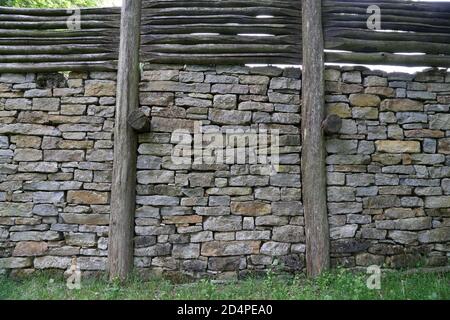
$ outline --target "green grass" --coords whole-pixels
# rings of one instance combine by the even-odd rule
[[[248,278],[242,281],[228,282],[222,284],[208,280],[201,280],[193,283],[177,284],[167,279],[155,277],[145,281],[136,276],[123,285],[108,282],[104,279],[83,278],[81,290],[70,290],[66,288],[65,281],[62,276],[46,273],[35,274],[26,278],[16,279],[0,277],[0,299],[35,300],[117,300],[123,299],[152,300],[194,300],[224,299],[239,300],[243,299],[258,300],[305,300],[317,299],[322,300],[335,299],[356,300],[365,299],[401,300],[410,299],[441,299],[446,300],[450,299],[450,273],[442,274],[433,274],[429,273],[408,275],[397,273],[387,273],[382,277],[382,290],[369,290],[366,286],[367,274],[355,274],[342,270],[338,270],[313,280],[307,280],[304,276],[288,277],[280,277],[270,273],[263,278]]]

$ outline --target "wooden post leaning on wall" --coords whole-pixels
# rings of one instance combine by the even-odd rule
[[[116,279],[125,280],[133,268],[134,244],[133,246],[134,228],[136,173],[137,145],[137,135],[128,123],[128,116],[139,107],[139,93],[140,71],[139,62],[141,7],[141,0],[124,0],[122,5],[120,47],[118,70],[116,117],[114,139],[114,161],[112,182],[111,203],[110,233],[109,238],[109,271],[110,279]]]
[[[321,0],[302,0],[302,29],[303,63],[302,120],[302,182],[306,239],[306,263],[308,276],[314,277],[328,269],[330,264],[329,243],[329,230],[327,212],[327,199],[325,153],[325,144],[322,126],[325,115],[324,97],[325,93],[324,84],[324,42],[322,20]]]

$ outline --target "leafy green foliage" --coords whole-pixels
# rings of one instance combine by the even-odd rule
[[[103,0],[0,0],[0,6],[12,7],[35,8],[60,8],[83,7],[97,7],[102,5]]]
[[[347,270],[338,269],[312,280],[308,279],[302,274],[296,276],[280,275],[271,271],[263,278],[257,278],[251,277],[241,281],[232,281],[225,283],[219,283],[208,280],[200,280],[194,283],[186,282],[181,279],[153,278],[145,281],[136,275],[123,285],[117,282],[109,282],[104,278],[83,278],[81,290],[70,290],[66,288],[65,280],[62,276],[49,273],[39,273],[17,280],[0,276],[0,299],[51,300],[60,299],[75,300],[113,300],[126,299],[149,300],[204,300],[213,299],[221,300],[225,299],[238,300],[266,300],[270,299],[295,300],[404,300],[440,299],[445,300],[450,299],[450,273],[437,274],[429,273],[406,274],[398,272],[387,272],[382,275],[381,290],[369,290],[366,286],[367,275],[363,273],[353,273]]]

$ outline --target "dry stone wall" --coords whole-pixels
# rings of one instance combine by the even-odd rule
[[[139,146],[136,227],[136,267],[173,271],[181,270],[193,274],[209,274],[235,275],[241,272],[267,270],[277,261],[283,269],[290,271],[301,271],[304,267],[304,223],[301,199],[300,165],[300,98],[301,82],[299,69],[257,68],[239,67],[163,66],[149,65],[144,72],[141,87],[141,108],[152,117],[151,123],[152,133],[140,135]],[[269,166],[257,162],[205,163],[192,162],[180,165],[175,164],[171,156],[178,142],[172,134],[177,128],[195,132],[195,123],[202,123],[203,133],[218,132],[222,135],[231,130],[269,130],[279,130],[280,164],[276,171]],[[243,154],[245,150],[236,148],[237,153]],[[250,149],[254,144],[248,141],[247,145]]]
[[[339,135],[330,138],[327,143],[328,202],[333,258],[335,264],[351,267],[357,266],[380,265],[396,268],[448,265],[450,232],[450,75],[445,70],[420,73],[416,75],[396,73],[389,74],[354,68],[346,68],[339,70],[328,69],[326,73],[327,87],[327,111],[343,117],[343,126]]]
[[[17,270],[24,272],[42,269],[66,269],[71,265],[72,257],[77,256],[81,270],[97,271],[106,269],[107,244],[109,217],[109,196],[113,155],[112,131],[114,126],[115,92],[115,73],[72,73],[68,74],[0,74],[0,270]]]
[[[142,271],[181,272],[199,276],[208,274],[226,277],[265,271],[270,268],[294,272],[304,272],[305,242],[300,166],[301,150],[301,71],[293,68],[221,66],[144,65],[140,90],[141,110],[150,117],[152,130],[139,136],[135,232],[135,266]],[[390,74],[359,68],[333,68],[326,70],[326,112],[338,114],[344,121],[340,133],[327,138],[328,204],[333,265],[352,267],[376,264],[395,268],[448,265],[450,233],[450,75],[445,71],[431,71],[413,75],[396,73]],[[0,74],[0,272],[26,273],[42,269],[68,269],[74,256],[83,271],[105,271],[107,264],[110,184],[113,155],[113,137],[115,94],[115,74],[93,72],[61,74]],[[245,163],[227,162],[232,155],[224,152],[224,163],[194,162],[198,149],[192,149],[191,162],[178,164],[172,156],[180,146],[192,146],[200,124],[203,137],[219,133],[225,136],[230,130],[246,132],[279,132],[279,165],[250,162],[248,152],[261,144],[248,139],[244,148],[231,148],[234,156],[245,155]],[[181,129],[194,140],[181,142],[176,132]],[[267,150],[277,143],[269,134]],[[232,144],[225,139],[224,150]]]

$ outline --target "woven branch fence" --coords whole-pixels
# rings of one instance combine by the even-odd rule
[[[80,24],[76,26],[71,19],[77,11],[57,9],[24,9],[0,7],[0,72],[38,71],[43,72],[47,71],[98,70],[114,70],[117,64],[120,28],[120,8],[106,8],[80,9]]]
[[[262,63],[267,64],[302,64],[302,41],[301,0],[142,0],[141,61],[159,63],[224,64]],[[323,0],[322,6],[326,62],[343,63],[443,67],[450,67],[450,3],[440,2],[415,2],[404,0]],[[0,7],[0,72],[79,70],[115,70],[117,65],[120,30],[120,8],[92,8],[80,10],[80,29],[70,29],[68,23],[75,12],[61,9],[23,9]],[[372,30],[367,27],[367,20],[370,15],[366,8],[376,4],[381,10],[381,30]]]

